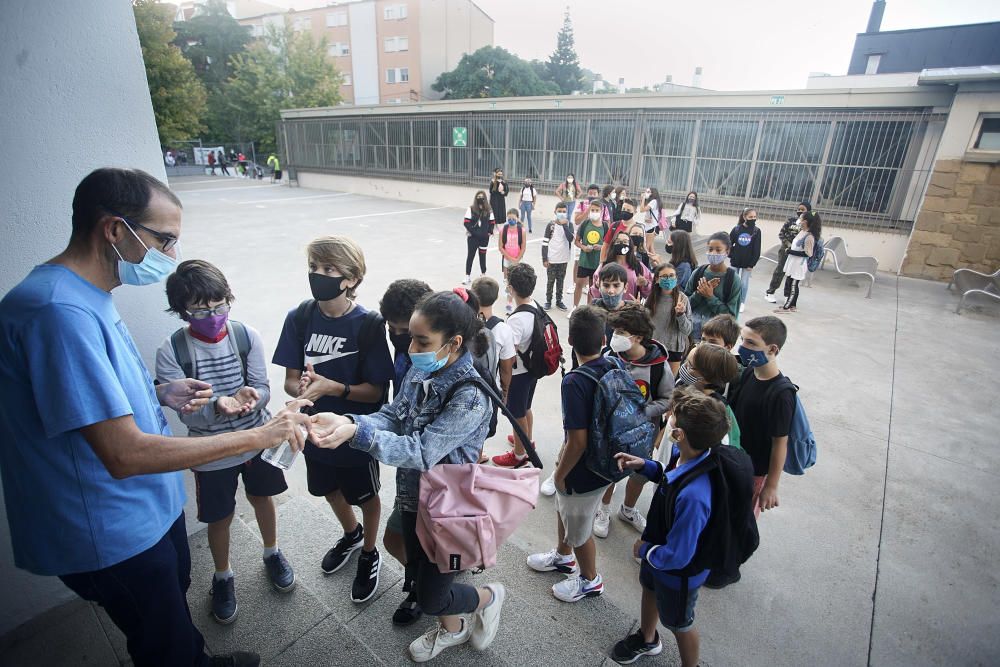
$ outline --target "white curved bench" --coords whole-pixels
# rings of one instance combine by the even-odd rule
[[[956,309],[956,313],[960,314],[967,298],[971,296],[983,296],[993,300],[1000,301],[1000,270],[990,274],[984,274],[970,269],[960,268],[955,271],[952,278],[947,287],[949,291],[953,285],[957,287],[962,296]]]

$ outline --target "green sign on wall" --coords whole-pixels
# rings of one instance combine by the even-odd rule
[[[453,147],[467,147],[468,132],[466,127],[453,127]]]

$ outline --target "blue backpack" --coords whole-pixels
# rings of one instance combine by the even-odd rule
[[[825,254],[823,238],[817,238],[815,241],[814,251],[811,257],[807,258],[807,268],[809,272],[816,272],[820,267]]]
[[[784,472],[793,475],[802,475],[806,470],[815,464],[817,456],[817,444],[803,405],[798,395],[798,386],[789,381],[795,392],[795,406],[789,432],[786,459],[783,468]]]
[[[606,358],[612,366],[601,375],[584,365],[571,371],[583,375],[596,383],[593,414],[584,461],[589,470],[612,484],[628,476],[629,472],[620,470],[614,456],[621,452],[648,459],[652,456],[653,444],[657,429],[645,415],[644,409],[646,400],[630,373],[618,359]]]

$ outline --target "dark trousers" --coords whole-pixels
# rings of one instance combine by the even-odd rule
[[[101,570],[61,576],[61,580],[83,599],[99,603],[126,637],[128,651],[136,667],[159,666],[165,667],[209,664],[204,649],[204,639],[193,623],[186,596],[190,583],[191,562],[183,512],[159,542],[145,551],[122,562]]]
[[[791,276],[787,276],[785,281],[784,292],[786,299],[784,306],[784,308],[791,308],[796,307],[800,289],[800,280],[793,279]]]
[[[547,278],[546,303],[552,303],[553,288],[555,291],[555,295],[557,303],[562,303],[563,297],[563,288],[567,267],[567,263],[550,263],[547,269]]]
[[[442,573],[435,564],[429,560],[420,543],[416,531],[416,512],[401,512],[403,535],[407,558],[406,571],[406,579],[415,582],[414,586],[417,601],[424,613],[431,616],[439,616],[465,614],[475,611],[479,603],[479,594],[475,587],[453,582],[458,572]]]
[[[486,253],[488,245],[488,239],[482,239],[474,236],[467,236],[467,244],[468,250],[465,271],[466,275],[470,275],[474,258],[477,252],[479,253],[479,262],[481,271],[484,275],[486,272]]]
[[[781,285],[784,275],[784,267],[787,257],[788,250],[783,247],[779,249],[777,258],[778,262],[773,272],[767,292],[770,294],[774,294]]]

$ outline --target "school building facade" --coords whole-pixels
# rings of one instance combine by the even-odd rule
[[[622,184],[634,191],[657,186],[668,207],[694,189],[708,212],[736,215],[744,206],[755,205],[763,217],[781,221],[802,200],[810,201],[834,233],[847,239],[852,253],[878,256],[882,269],[919,277],[946,279],[960,266],[993,272],[1000,264],[1000,66],[960,68],[866,77],[823,77],[803,90],[735,92],[696,91],[661,94],[505,98],[290,110],[283,112],[278,137],[287,164],[303,186],[343,189],[440,204],[467,206],[471,188],[485,187],[495,167],[503,167],[511,184],[531,176],[540,192],[550,192],[571,172],[581,183]]]

